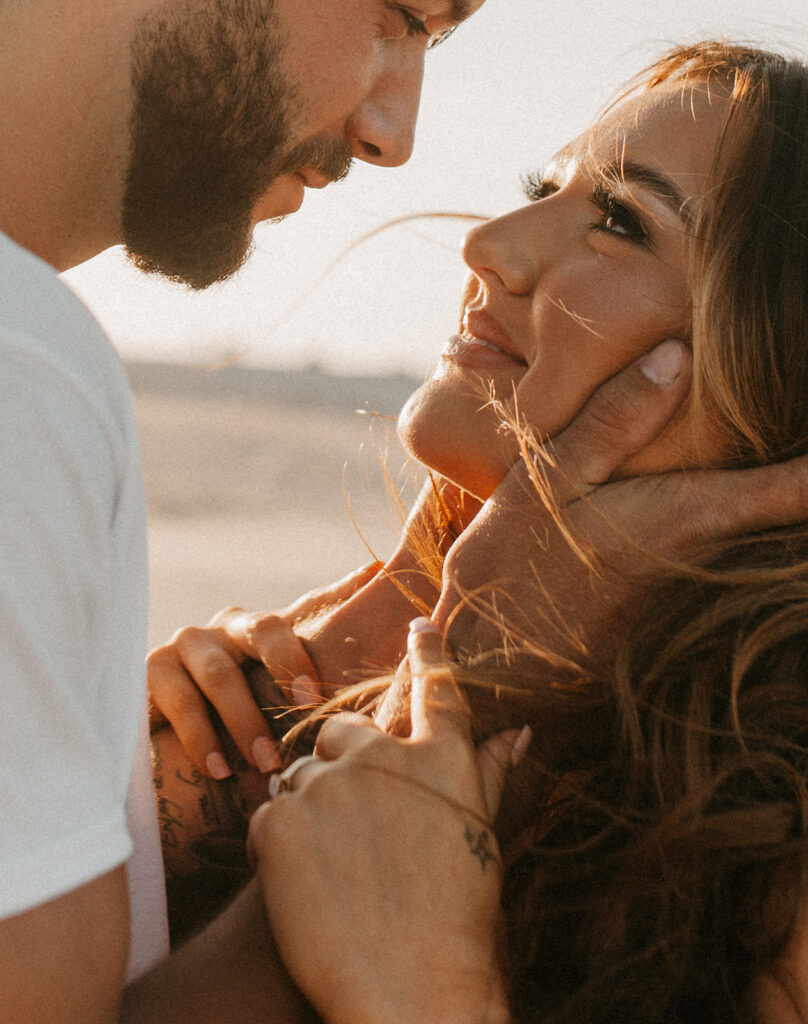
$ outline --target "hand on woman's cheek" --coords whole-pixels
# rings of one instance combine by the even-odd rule
[[[657,551],[676,544],[676,511],[689,496],[680,485],[682,477],[668,477],[667,489],[651,479],[639,478],[605,486],[615,472],[661,433],[681,403],[689,387],[690,355],[683,343],[669,340],[635,362],[600,388],[573,422],[554,441],[550,452],[553,462],[541,463],[547,498],[541,498],[525,463],[517,464],[451,550],[445,563],[443,588],[434,619],[445,628],[455,649],[469,655],[503,647],[502,621],[559,655],[578,658],[604,653],[614,615],[645,574],[657,566],[654,556],[642,557],[642,550]],[[562,513],[561,527],[553,513]],[[570,544],[570,535],[581,547]]]

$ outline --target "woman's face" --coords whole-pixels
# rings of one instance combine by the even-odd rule
[[[666,337],[688,339],[691,308],[687,261],[689,226],[704,195],[727,102],[719,87],[665,85],[619,105],[591,131],[564,148],[538,180],[528,182],[528,205],[474,229],[467,237],[463,256],[469,267],[460,332],[447,343],[433,377],[409,400],[398,421],[402,440],[416,458],[485,500],[518,457],[516,438],[485,399],[491,392],[511,407],[515,396],[520,421],[541,435],[556,435],[573,417],[598,385]],[[658,471],[717,455],[692,441],[684,415],[680,416],[657,442],[622,467],[625,473]]]

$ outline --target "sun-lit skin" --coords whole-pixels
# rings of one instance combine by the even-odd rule
[[[6,129],[0,153],[0,225],[6,234],[62,271],[122,241],[122,208],[132,147],[132,45],[145,20],[209,19],[231,12],[237,43],[250,56],[267,41],[260,35],[238,36],[240,21],[268,13],[270,31],[277,20],[284,36],[283,69],[295,94],[290,106],[289,151],[315,136],[347,147],[352,156],[390,167],[405,161],[411,150],[426,49],[431,42],[481,7],[483,0],[418,0],[414,3],[372,0],[246,0],[242,5],[219,4],[211,0],[129,0],[125,3],[99,4],[98,0],[39,0],[35,3],[4,4],[0,52],[5,74],[0,77],[0,92]],[[303,200],[305,184],[315,188],[328,182],[302,167],[303,178],[287,173],[270,185],[253,208],[252,223],[294,212]]]
[[[720,88],[669,84],[619,104],[593,129],[562,150],[540,179],[527,185],[532,203],[474,229],[467,237],[463,257],[472,271],[466,285],[460,334],[447,344],[433,377],[415,393],[400,416],[401,439],[416,458],[485,500],[517,459],[517,442],[484,398],[492,389],[501,401],[516,398],[520,419],[540,435],[553,436],[569,422],[600,383],[667,337],[688,340],[691,305],[687,266],[689,223],[703,197],[727,103]],[[684,412],[655,444],[623,465],[623,474],[655,472],[720,458],[716,443],[694,438]]]
[[[319,0],[301,5],[294,0],[275,0],[275,12],[284,42],[282,62],[285,77],[297,94],[291,117],[291,148],[314,136],[346,143],[354,158],[383,166],[397,166],[406,162],[411,154],[427,49],[480,8],[485,0],[420,0],[415,4],[402,4],[385,0]],[[286,215],[298,209],[304,197],[304,187],[321,187],[328,183],[322,176],[303,167],[300,174],[288,173],[275,180],[255,210],[254,221]]]

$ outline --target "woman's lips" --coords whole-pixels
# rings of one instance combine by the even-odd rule
[[[443,357],[459,365],[475,369],[491,369],[508,368],[513,369],[514,365],[526,367],[526,361],[494,318],[484,310],[467,307],[464,315],[461,333],[450,338],[442,354]]]
[[[508,368],[513,369],[514,365],[525,367],[527,362],[497,321],[487,310],[470,305],[464,311],[461,332],[449,340],[442,354],[446,358],[459,365],[476,369],[491,369]]]
[[[442,358],[446,359],[460,366],[475,369],[495,369],[508,368],[512,369],[516,366],[523,368],[527,365],[524,360],[505,350],[486,339],[461,335],[455,335],[448,340],[441,354]]]

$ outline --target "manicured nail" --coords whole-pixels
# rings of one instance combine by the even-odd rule
[[[439,634],[440,631],[436,624],[430,619],[425,617],[417,617],[409,622],[409,631],[411,635],[415,634],[424,633]]]
[[[533,732],[529,725],[525,725],[520,732],[512,747],[510,759],[512,767],[516,767],[522,761],[533,738]]]
[[[293,702],[296,706],[307,705],[317,702],[321,696],[319,686],[313,678],[305,673],[297,676],[291,681],[290,688]]]
[[[223,755],[218,751],[214,751],[207,756],[206,761],[206,766],[211,777],[216,780],[222,780],[231,776],[232,772],[227,763]]]
[[[685,361],[685,348],[683,342],[675,339],[667,339],[659,344],[645,356],[640,365],[643,374],[656,385],[662,387],[669,386],[677,380],[683,370]]]
[[[253,758],[259,770],[263,773],[275,771],[279,768],[281,763],[275,747],[269,739],[265,736],[258,736],[252,744],[252,752]]]

